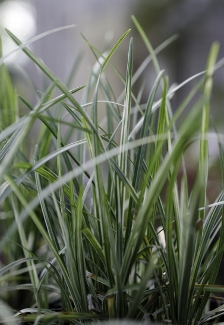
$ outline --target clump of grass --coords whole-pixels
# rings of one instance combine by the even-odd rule
[[[51,83],[34,107],[24,98],[18,97],[31,112],[19,118],[17,98],[4,64],[4,59],[0,59],[1,97],[0,107],[2,116],[0,139],[2,145],[0,151],[0,195],[2,222],[0,247],[2,267],[0,271],[1,300],[4,305],[0,311],[2,319],[15,323],[17,318],[23,321],[48,324],[66,322],[77,323],[124,319],[139,321],[179,324],[203,324],[223,313],[222,307],[206,312],[205,308],[211,292],[221,293],[224,288],[215,285],[224,247],[223,208],[223,192],[218,196],[217,201],[208,208],[206,200],[209,170],[208,153],[209,116],[213,74],[216,68],[221,66],[222,62],[216,64],[219,44],[213,43],[205,72],[196,75],[174,88],[169,88],[168,78],[160,68],[156,54],[137,20],[132,18],[149,52],[149,57],[133,75],[133,39],[129,44],[126,77],[122,76],[110,62],[111,57],[130,31],[125,32],[107,55],[103,55],[90,44],[90,48],[97,59],[98,70],[94,68],[86,85],[70,90],[51,72],[49,68],[9,31],[9,35],[22,50],[42,71],[49,79]],[[155,68],[157,76],[146,103],[141,103],[142,87],[137,95],[132,92],[132,85],[150,59]],[[193,186],[189,186],[185,157],[186,150],[193,141],[199,141],[198,166]],[[200,79],[179,107],[173,109],[170,99],[177,90],[189,81]],[[124,88],[118,102],[108,81],[106,71],[110,67],[123,83]],[[26,153],[26,140],[36,120],[40,120],[40,131],[30,157]],[[6,307],[16,289],[18,298],[11,305],[14,310]],[[98,116],[103,101],[106,112],[102,123]],[[83,93],[84,102],[78,102],[73,95],[78,91]],[[11,121],[5,114],[5,107],[10,111]],[[54,97],[55,88],[61,91],[61,95]],[[185,119],[181,120],[182,113],[188,109]],[[157,51],[169,44],[168,40]],[[99,101],[99,91],[104,98]],[[220,162],[224,158],[220,150]]]

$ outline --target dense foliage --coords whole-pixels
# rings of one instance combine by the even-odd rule
[[[1,204],[0,273],[0,316],[3,322],[16,324],[18,319],[22,321],[48,324],[64,322],[75,323],[104,320],[127,319],[138,321],[179,324],[203,324],[224,313],[222,306],[212,311],[205,309],[212,293],[222,293],[223,287],[215,285],[224,247],[223,208],[224,193],[220,192],[216,202],[207,207],[207,191],[210,166],[209,161],[208,145],[210,137],[215,138],[220,146],[219,158],[221,176],[223,172],[223,156],[219,133],[209,129],[210,101],[214,71],[222,66],[222,61],[216,64],[218,44],[214,43],[209,54],[206,70],[171,88],[165,71],[161,70],[156,54],[172,42],[172,37],[154,51],[144,32],[133,16],[134,23],[150,54],[133,75],[133,39],[129,44],[126,77],[122,77],[110,60],[129,31],[122,36],[106,56],[88,44],[97,60],[86,85],[70,90],[51,72],[49,68],[9,31],[9,35],[26,55],[35,63],[51,82],[34,106],[17,94],[12,84],[2,56],[0,60],[0,200]],[[142,98],[144,84],[136,95],[133,91],[133,85],[150,61],[154,65],[157,76],[145,103]],[[186,161],[187,149],[195,142],[199,142],[198,158],[193,184],[189,182],[189,173]],[[191,91],[178,107],[173,108],[171,101],[174,94],[191,80],[195,81]],[[118,100],[115,95],[107,77],[108,71],[112,71],[124,86]],[[21,116],[19,105],[21,101],[30,112]],[[74,95],[82,91],[82,101],[77,101]],[[32,131],[39,120],[37,137]],[[54,97],[55,88],[62,93]],[[29,137],[34,145],[28,148]],[[98,118],[101,111],[105,112],[103,118]]]

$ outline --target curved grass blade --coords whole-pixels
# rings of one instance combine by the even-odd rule
[[[40,34],[32,38],[19,46],[20,47],[16,49],[7,54],[1,58],[0,59],[0,65],[2,65],[3,64],[5,59],[7,59],[7,58],[20,50],[21,50],[28,45],[30,45],[38,40],[43,38],[54,33],[62,31],[68,29],[76,27],[76,25],[74,24],[73,24],[65,26],[56,28]]]

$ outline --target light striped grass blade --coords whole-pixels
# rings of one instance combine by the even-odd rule
[[[136,84],[135,83],[139,78],[145,70],[150,62],[152,61],[152,57],[150,54],[141,64],[138,69],[134,72],[132,80],[132,85]],[[168,46],[174,42],[178,37],[179,36],[175,35],[173,36],[172,36],[164,42],[157,47],[154,51],[155,55],[157,55]],[[124,96],[125,91],[123,91],[120,95],[117,100],[119,102]],[[136,101],[139,103],[140,101],[141,100]]]
[[[51,215],[49,211],[48,204],[49,206],[49,200],[42,199],[44,200],[40,200],[40,203],[42,215],[44,219],[45,225],[50,239],[57,250],[59,251],[59,247],[60,248],[58,240],[59,236],[57,238],[56,231],[57,227],[57,223],[55,222],[53,226],[52,221]],[[35,178],[37,191],[38,195],[41,191],[43,186],[42,181],[38,172],[35,173]],[[48,180],[50,179],[48,178],[47,178]]]
[[[91,120],[85,112],[80,105],[75,99],[64,84],[59,80],[58,79],[50,69],[37,57],[30,51],[27,47],[23,46],[22,42],[12,33],[8,30],[6,28],[6,31],[12,39],[18,46],[22,46],[22,49],[25,54],[39,67],[50,80],[54,82],[54,83],[62,92],[66,97],[72,103],[76,109],[85,119],[87,123],[93,131],[97,133],[97,131],[94,126],[94,125]]]
[[[159,74],[161,69],[160,68],[159,63],[156,56],[152,46],[150,42],[142,28],[135,16],[133,16],[131,17],[138,31],[141,36],[142,39],[146,46],[148,51],[150,54],[152,58],[153,63],[157,74]]]
[[[37,116],[43,123],[46,127],[46,129],[47,135],[45,135],[43,143],[46,143],[46,137],[50,140],[52,136],[56,139],[57,139],[57,129],[58,127],[55,122],[57,122],[51,117],[47,119],[42,115],[41,116]],[[72,123],[72,127],[74,132],[74,128],[78,131],[85,131],[85,133],[89,133],[92,131],[87,128],[87,123],[85,128],[82,126],[80,118],[75,114],[77,113],[72,112],[68,106],[68,105],[64,104],[63,105],[69,112],[73,119],[73,120],[78,122],[78,125]],[[81,161],[70,151],[72,150],[68,150],[66,154],[63,155],[67,166],[68,170],[72,170],[72,165],[70,161],[69,162],[69,158],[79,166],[81,165]],[[74,182],[77,192],[79,191],[79,185],[77,180],[75,178]],[[63,147],[67,147],[64,140],[61,140],[61,146]],[[85,175],[89,178],[90,177],[87,171],[85,171]],[[41,150],[43,156],[44,156],[44,152],[45,151]],[[81,142],[82,137],[79,137]],[[60,123],[64,124],[64,121]]]
[[[130,32],[131,30],[129,29],[123,34],[110,51],[108,55],[104,56],[104,59],[101,65],[100,71],[99,74],[101,75],[103,72],[105,68],[108,64],[111,58],[117,49],[125,38]],[[88,40],[82,35],[85,40],[90,48],[94,54],[97,59],[96,53],[99,54],[99,51],[96,50],[94,46],[92,46]]]
[[[15,195],[11,195],[10,198],[11,203],[14,215],[15,215],[15,219],[18,229],[20,240],[23,250],[24,255],[27,260],[27,266],[29,270],[29,274],[30,278],[34,291],[35,297],[39,308],[41,304],[38,298],[36,290],[39,284],[39,281],[37,271],[33,259],[27,259],[31,256],[27,249],[29,247],[24,227],[24,224],[20,222],[18,218],[19,212],[19,203]]]
[[[80,322],[85,320],[85,323],[88,319],[89,321],[94,320],[101,320],[105,319],[105,316],[96,314],[88,313],[81,313],[72,311],[70,312],[53,312],[49,310],[45,310],[43,309],[40,314],[38,314],[38,310],[35,308],[27,308],[20,311],[22,312],[17,313],[17,318],[18,318],[24,322],[39,324],[43,322],[46,324],[50,324],[55,321],[60,322],[65,321],[63,322],[70,321],[76,322],[80,323]]]
[[[56,133],[54,131],[41,115],[38,113],[43,112],[54,105],[58,103],[62,100],[66,98],[66,96],[62,95],[49,102],[50,103],[43,104],[43,107],[41,107],[43,102],[45,101],[48,96],[48,90],[47,93],[40,102],[38,103],[34,109],[23,99],[21,97],[21,99],[24,103],[32,112],[33,113],[26,116],[25,116],[9,126],[3,131],[1,132],[0,137],[0,142],[3,142],[1,146],[0,153],[0,160],[2,160],[13,144],[17,138],[22,128],[23,127],[31,123],[32,118],[42,118],[43,123],[47,124],[48,127],[51,131],[56,137]],[[79,87],[75,89],[70,92],[73,93],[83,88],[84,87]],[[52,90],[52,85],[49,90],[50,94]],[[12,135],[8,140],[8,138],[12,133]],[[33,109],[35,112],[34,114]],[[87,130],[84,131],[88,132]]]
[[[112,56],[122,42],[129,33],[131,31],[130,29],[126,31],[116,43],[113,47],[109,54],[106,58],[103,64],[102,64],[100,73],[101,75],[107,65]]]
[[[102,166],[98,164],[94,166],[94,181],[96,185],[93,190],[94,200],[94,214],[97,215],[99,220],[98,225],[98,229],[100,236],[101,241],[100,244],[104,243],[103,247],[106,264],[106,270],[109,282],[112,287],[114,282],[114,277],[112,271],[110,267],[111,263],[110,244],[109,239],[110,237],[108,233],[111,229],[109,212],[107,206],[106,200],[106,195],[105,191],[103,178],[102,173]],[[92,134],[89,145],[90,151],[92,154],[92,158],[97,157],[100,153],[100,148],[102,144],[101,143],[97,134]],[[98,93],[99,82],[97,82],[94,94],[92,109],[92,119],[96,129],[98,127],[97,99]]]
[[[132,185],[136,192],[138,192],[141,185],[141,188],[147,185],[147,182],[143,186],[140,182],[140,179],[142,176],[144,161],[146,158],[147,144],[140,146],[135,154],[134,159],[134,168]],[[156,93],[162,77],[163,77],[163,72],[160,72],[155,82],[151,91],[148,99],[144,116],[143,121],[143,123],[140,134],[140,139],[145,137],[148,135],[150,127],[150,119],[152,118],[151,113],[152,115],[152,107],[155,99]],[[126,230],[125,239],[125,247],[130,236],[130,232],[132,227],[132,221],[133,209],[135,206],[133,200],[130,200],[128,213]],[[138,202],[137,206],[140,206],[141,202],[141,197]],[[159,155],[155,155],[155,157],[159,157]]]
[[[98,217],[99,221],[98,223],[99,243],[98,245],[95,244],[95,248],[98,247],[98,248],[103,244],[103,253],[105,261],[106,268],[105,270],[111,287],[113,287],[114,280],[114,276],[112,272],[111,263],[111,254],[115,268],[115,277],[116,281],[120,282],[119,277],[119,268],[117,264],[116,256],[114,246],[114,236],[111,230],[112,228],[110,222],[111,217],[109,212],[107,200],[102,173],[102,169],[101,165],[96,164],[94,170],[94,182],[96,186],[93,188],[94,194],[94,211]],[[129,32],[128,31],[121,37],[109,53],[104,59],[101,66],[98,79],[96,81],[96,85],[94,93],[94,97],[92,107],[92,119],[96,129],[98,128],[97,103],[97,99],[100,82],[100,77],[111,57],[120,44]],[[102,144],[101,140],[98,135],[93,133],[92,135],[87,136],[87,139],[91,156],[94,158],[99,155],[102,150],[105,150]],[[123,307],[119,304],[118,309]],[[121,315],[121,312],[118,310],[117,313]],[[89,240],[91,238],[88,236]]]
[[[116,172],[115,181],[115,203],[116,225],[116,249],[117,261],[120,266],[122,264],[123,256],[123,230],[125,222],[125,206],[126,192],[126,188],[125,184],[119,176],[119,173]],[[126,77],[126,84],[125,91],[126,95],[125,97],[124,106],[121,123],[120,148],[128,142],[128,138],[130,123],[131,98],[132,90],[132,80],[133,58],[133,47],[132,40],[131,38],[129,45],[128,60],[127,64]],[[129,158],[128,156],[128,152],[123,152],[121,148],[118,158],[118,167],[124,176],[124,179],[128,177],[127,170],[128,172],[128,162]],[[121,304],[120,295],[118,297],[117,304]]]
[[[28,117],[27,122],[21,129],[19,127],[10,138],[5,145],[2,150],[2,159],[0,169],[1,170],[0,177],[0,183],[2,180],[2,178],[11,165],[11,163],[18,152],[18,149],[24,140],[34,123],[36,119],[34,115],[33,117],[32,114]],[[43,102],[44,102],[48,95],[48,93],[51,93],[52,89],[54,87],[53,85],[49,87],[49,88],[45,95],[44,95],[40,101],[39,105],[37,106],[36,113],[39,110]]]
[[[18,318],[14,316],[14,315],[11,309],[10,308],[4,301],[0,300],[0,311],[1,321],[3,325],[6,324],[12,325],[16,325],[18,322]]]
[[[30,216],[36,225],[39,231],[43,237],[46,241],[53,253],[56,258],[59,265],[63,274],[63,276],[65,280],[69,290],[72,296],[75,296],[71,293],[73,293],[73,289],[66,269],[62,259],[54,245],[50,239],[44,227],[38,217],[32,209],[30,209],[30,205],[29,205],[21,192],[18,187],[12,179],[8,176],[6,178],[13,190],[13,191],[24,208],[28,211],[28,215]],[[20,219],[22,221],[23,219],[24,218]]]
[[[196,120],[201,113],[202,106],[202,102],[197,103],[192,111],[182,125],[181,129],[179,131],[178,138],[173,142],[172,152],[168,152],[166,156],[162,162],[160,167],[157,173],[152,181],[149,190],[148,189],[144,195],[147,195],[143,205],[138,214],[134,228],[127,245],[127,249],[125,253],[124,262],[122,266],[122,273],[124,272],[125,276],[124,277],[125,279],[128,275],[131,267],[134,261],[134,257],[138,249],[147,224],[150,220],[151,213],[151,209],[153,205],[158,198],[158,196],[169,174],[170,168],[174,163],[175,161],[179,162],[179,157],[182,155],[185,144],[187,144],[192,135],[197,130],[198,124]],[[146,174],[145,178],[147,183],[150,175],[150,170]]]
[[[0,272],[0,276],[1,276],[5,273],[10,271],[11,269],[16,267],[21,264],[27,262],[27,261],[36,260],[36,257],[24,257],[26,258],[22,258],[12,262],[12,263],[9,264],[4,267],[1,268]],[[0,280],[1,282],[1,277]]]
[[[23,169],[28,171],[26,173],[19,177],[15,180],[18,185],[23,183],[26,187],[26,179],[27,179],[31,176],[33,172],[36,172],[36,178],[39,174],[40,175],[50,182],[53,182],[58,179],[58,176],[54,173],[48,169],[42,167],[47,161],[52,159],[58,155],[63,153],[66,150],[80,144],[81,143],[83,143],[83,141],[80,142],[71,144],[67,146],[55,151],[54,153],[50,154],[46,157],[43,158],[39,161],[33,164],[21,162],[16,164],[15,166],[15,170],[19,168],[21,170]],[[1,196],[1,201],[5,200],[10,194],[12,190],[11,186],[6,186],[4,190],[2,191]],[[15,232],[17,228],[15,224],[12,224],[7,231],[7,235],[1,243],[1,248],[4,242],[5,245],[5,239],[7,238],[9,239],[12,233],[12,231]],[[65,185],[64,183],[63,188],[65,195],[66,195],[68,199],[70,194],[69,188],[66,184]],[[50,238],[53,240],[55,234],[53,228],[51,234],[54,236]],[[44,201],[40,199],[41,204],[46,201],[44,197]],[[38,176],[37,181],[38,183],[39,178]],[[56,241],[52,242],[56,243]],[[42,208],[44,209],[43,205]]]
[[[78,198],[76,210],[74,215],[73,213],[73,230],[75,232],[70,234],[70,246],[72,248],[71,252],[74,256],[73,259],[74,265],[71,264],[72,268],[71,267],[70,272],[74,272],[74,268],[76,268],[76,273],[77,275],[74,279],[78,288],[79,288],[79,292],[81,299],[80,303],[82,312],[88,312],[87,300],[88,286],[87,287],[86,273],[85,254],[83,240],[82,226],[83,222],[83,212],[82,193],[81,189]],[[67,257],[69,263],[69,254]],[[77,282],[77,277],[80,279]],[[70,252],[70,247],[69,249]]]
[[[143,138],[147,136],[149,132],[150,119],[152,118],[152,107],[154,102],[158,87],[163,77],[164,71],[161,71],[158,75],[153,86],[147,102],[146,108],[144,116],[143,123],[140,134],[140,138]],[[138,152],[136,158],[136,165],[134,173],[133,185],[136,191],[138,191],[139,187],[140,175],[141,167],[142,169],[143,160],[145,157],[146,149],[146,145],[142,145],[144,146],[138,148]],[[163,129],[161,133],[165,132],[164,131]]]
[[[159,110],[158,123],[156,133],[157,135],[164,134],[168,129],[167,104],[166,97],[167,99],[168,83],[168,77],[164,78],[164,84],[163,88],[162,99],[161,104]],[[155,144],[155,152],[156,152],[158,147],[159,147],[159,150],[157,154],[156,153],[157,160],[157,162],[155,162],[155,166],[152,175],[155,175],[160,165],[161,161],[163,145],[160,144],[162,143],[158,140]]]
[[[67,98],[68,97],[64,94],[62,94],[48,101],[42,103],[40,108],[39,111],[40,114],[46,111],[50,108],[61,102]],[[70,90],[68,91],[72,94],[74,94],[79,91],[85,88],[84,84],[83,86],[78,87]],[[32,106],[29,105],[25,100],[25,99],[20,96],[19,97],[30,110],[33,110]],[[49,95],[49,92],[46,97],[44,97],[48,99]],[[34,108],[35,111],[38,109]],[[51,90],[52,92],[52,89]]]
[[[114,235],[111,230],[112,228],[110,212],[108,208],[107,200],[102,173],[102,167],[97,164],[94,169],[95,175],[95,181],[96,185],[94,189],[94,195],[95,199],[94,206],[95,212],[100,220],[99,229],[101,240],[104,244],[104,253],[106,264],[106,269],[111,288],[116,281],[119,293],[117,296],[116,305],[116,311],[117,317],[124,317],[124,306],[122,303],[122,291],[120,275],[118,255],[120,251],[115,251],[114,242]],[[92,118],[96,128],[98,127],[97,104],[97,100],[99,83],[99,79],[98,79],[95,90],[92,108]],[[92,142],[91,146],[94,158],[100,154],[101,150],[100,151],[101,144],[98,137],[94,133],[92,136]],[[99,78],[102,73],[114,52],[126,36],[129,31],[120,38],[111,51],[103,63],[100,71]],[[132,57],[129,61],[128,66],[129,72],[127,72],[130,79],[129,73],[132,65]],[[130,83],[129,81],[128,92],[132,91],[131,90]],[[111,266],[112,261],[114,266],[114,271],[112,271]],[[128,99],[128,108],[130,105],[130,99]],[[119,221],[115,221],[116,224]]]
[[[96,238],[92,233],[89,228],[83,228],[82,231],[85,236],[86,237],[88,241],[96,252],[99,257],[103,263],[106,268],[105,259],[101,245],[99,243]]]
[[[73,28],[77,25],[71,24],[73,25],[69,25],[60,27],[50,30],[46,32],[44,32],[30,39],[23,44],[22,44],[17,48],[11,51],[7,54],[4,57],[0,58],[0,65],[4,64],[4,61],[9,57],[18,51],[22,50],[22,49],[28,45],[30,45],[38,40],[39,40],[54,33],[62,31],[68,29]]]
[[[206,216],[202,230],[201,239],[201,243],[198,247],[195,258],[194,264],[192,268],[191,281],[191,293],[193,296],[193,291],[197,289],[195,296],[194,303],[191,310],[189,319],[195,319],[199,320],[202,314],[204,308],[209,296],[210,292],[209,293],[210,284],[214,284],[219,268],[224,246],[223,245],[223,217],[219,217],[223,209],[221,205],[213,206]],[[222,192],[216,201],[218,202],[222,201],[224,193]],[[205,291],[203,300],[201,300],[201,294]],[[216,236],[220,232],[219,238],[215,239],[215,234]],[[222,287],[220,285],[220,292],[222,291]],[[200,279],[200,285],[198,280],[196,279]],[[196,313],[197,317],[194,317]],[[209,259],[206,258],[207,255]]]
[[[205,77],[205,86],[207,82],[210,84],[204,87],[208,88],[204,94],[204,101],[201,122],[201,133],[199,161],[199,166],[198,173],[189,203],[189,214],[185,213],[187,212],[186,206],[184,209],[182,230],[180,238],[179,263],[179,272],[178,315],[177,322],[185,324],[192,321],[190,317],[196,317],[192,315],[191,310],[192,300],[194,291],[194,287],[197,281],[196,274],[194,274],[194,281],[191,281],[192,272],[192,268],[194,268],[194,256],[202,247],[202,251],[208,251],[208,247],[200,246],[203,244],[202,237],[203,227],[197,228],[197,224],[203,223],[204,217],[204,211],[198,213],[198,209],[200,206],[205,204],[206,197],[208,170],[208,146],[206,138],[209,126],[209,102],[211,90],[211,81],[212,75],[211,71],[214,72],[215,62],[218,48],[216,44],[212,49],[209,58],[208,68],[209,80],[207,74]],[[194,318],[194,322],[197,322],[200,318],[206,303],[206,299],[208,299],[208,295],[206,294],[200,306],[195,304],[194,311],[197,307],[197,315],[196,319]],[[214,282],[217,272],[217,266],[214,261],[214,269],[213,276],[209,279]],[[199,265],[203,262],[202,258],[197,265],[197,273]],[[182,306],[186,306],[183,311]],[[189,261],[193,261],[190,264]]]
[[[1,65],[0,66],[0,130],[1,132],[6,128],[12,124],[17,120],[19,116],[18,111],[18,107],[17,92],[15,88],[12,83],[9,72],[4,64],[3,64]],[[3,55],[2,50],[2,41],[0,36],[0,61]]]
[[[204,97],[206,100],[203,110],[202,115],[201,132],[200,147],[199,172],[199,176],[200,174],[199,180],[204,188],[204,192],[200,200],[200,205],[205,207],[206,203],[206,191],[207,187],[208,169],[208,141],[206,138],[206,134],[208,133],[209,129],[210,105],[210,100],[212,89],[213,80],[213,76],[215,69],[215,65],[219,49],[219,44],[215,42],[211,48],[206,69],[204,88]],[[200,218],[204,220],[204,210],[201,210],[200,214]]]
[[[145,289],[150,278],[152,277],[155,265],[151,260],[150,264],[149,262],[145,271],[144,277],[143,277],[141,282],[138,287],[137,291],[134,298],[128,311],[127,318],[131,318],[130,319],[134,318],[135,315],[137,310],[139,309],[140,302],[142,299],[144,295]]]

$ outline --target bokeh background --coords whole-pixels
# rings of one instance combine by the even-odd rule
[[[66,82],[73,63],[78,57],[82,57],[79,67],[77,77],[73,82],[74,86],[85,83],[88,74],[94,62],[94,58],[84,40],[81,33],[98,49],[102,51],[113,45],[126,29],[133,28],[131,33],[134,38],[134,65],[136,70],[146,56],[147,52],[131,20],[131,14],[135,15],[145,30],[154,48],[173,35],[178,33],[178,39],[158,56],[162,67],[165,68],[171,83],[175,82],[179,83],[194,74],[204,69],[208,53],[212,42],[216,40],[220,42],[220,51],[219,58],[224,57],[224,41],[223,37],[224,23],[224,0],[112,0],[68,0],[64,1],[58,0],[0,0],[0,32],[3,38],[5,55],[11,50],[13,45],[4,31],[5,26],[24,41],[34,36],[55,28],[76,23],[76,27],[50,35],[32,44],[31,48],[53,71],[59,78]],[[36,69],[23,53],[18,53],[16,57],[10,57],[7,61],[13,73],[19,77],[21,89],[24,81],[20,74],[18,65],[22,65],[26,72],[37,85],[39,91],[44,91],[41,76]],[[215,95],[216,101],[213,113],[219,123],[223,123],[222,104],[224,96],[223,88],[224,82],[223,69],[216,74],[215,83]],[[123,43],[114,57],[116,67],[125,74],[128,44],[128,38]],[[154,81],[155,75],[153,69],[148,71],[143,77],[149,85]],[[188,86],[176,94],[175,100],[178,104],[188,90]],[[146,96],[149,87],[146,87]]]
[[[82,35],[101,52],[111,48],[125,31],[132,28],[130,35],[134,37],[134,71],[139,67],[148,54],[142,41],[131,20],[131,15],[135,15],[147,34],[154,49],[171,36],[177,34],[178,38],[162,52],[158,56],[161,68],[165,69],[171,83],[180,83],[191,76],[205,69],[207,57],[211,46],[214,41],[218,41],[220,45],[219,59],[224,58],[224,0],[63,0],[0,0],[0,32],[3,42],[3,49],[4,55],[10,53],[15,46],[4,31],[6,27],[23,41],[52,29],[72,24],[76,24],[76,27],[54,33],[35,42],[29,46],[36,55],[42,59],[45,63],[63,82],[67,83],[74,62],[77,62],[77,73],[69,85],[73,88],[85,84],[94,63],[95,59]],[[37,95],[45,91],[48,82],[31,61],[20,51],[12,56],[8,56],[5,61],[20,94],[30,102],[35,103],[34,88]],[[224,117],[224,81],[223,68],[215,74],[211,117],[219,130],[223,133]],[[113,63],[120,72],[125,76],[129,37],[123,42],[113,57]],[[152,66],[143,73],[142,78],[135,86],[137,91],[144,79],[146,83],[142,101],[146,101],[147,97],[156,75]],[[214,163],[213,174],[210,183],[209,194],[212,202],[220,191],[220,175]],[[173,100],[173,108],[177,107],[192,86],[190,84],[177,92]],[[112,83],[117,97],[122,91],[124,86],[112,77]],[[216,145],[211,143],[210,152],[214,157],[218,154]],[[198,154],[198,148],[193,148],[190,154],[190,160],[194,159],[194,153]],[[29,79],[34,83],[31,93]],[[219,281],[223,283],[223,271]],[[189,176],[191,171],[189,166]]]

